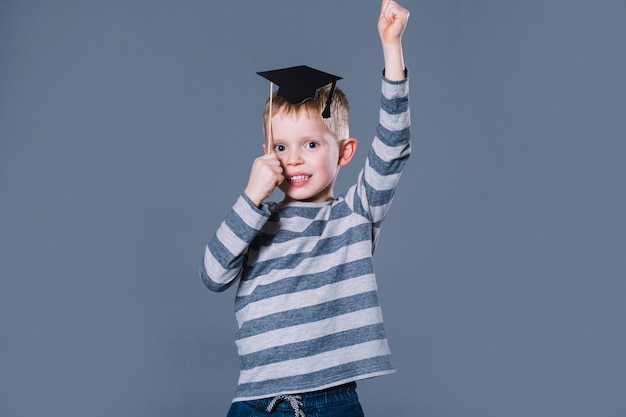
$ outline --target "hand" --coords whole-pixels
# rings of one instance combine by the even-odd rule
[[[392,0],[382,0],[381,11],[378,22],[378,29],[382,44],[385,71],[384,74],[387,79],[394,81],[404,80],[406,76],[401,39],[407,24],[409,15],[409,11]]]
[[[382,0],[381,13],[378,22],[378,29],[379,35],[383,44],[399,43],[408,21],[409,15],[409,11],[392,0]]]
[[[283,171],[282,167],[275,153],[269,153],[257,158],[253,163],[250,174],[249,181],[244,192],[257,207],[261,204],[263,200],[270,196],[274,190],[276,186],[280,185],[284,180]]]

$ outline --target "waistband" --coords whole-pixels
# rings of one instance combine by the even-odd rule
[[[316,409],[358,400],[356,389],[357,385],[355,381],[317,391],[280,395],[274,397],[248,401],[245,402],[258,408],[262,409],[270,413],[275,410],[283,409],[287,410],[290,409],[294,410],[297,416],[300,410]]]

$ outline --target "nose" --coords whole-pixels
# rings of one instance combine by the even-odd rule
[[[298,149],[292,149],[288,151],[287,150],[286,154],[283,159],[283,163],[287,165],[298,165],[302,163],[303,161],[302,157]]]

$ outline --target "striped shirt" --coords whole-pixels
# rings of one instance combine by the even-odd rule
[[[243,193],[206,247],[200,275],[209,289],[221,292],[238,280],[235,309],[238,328],[236,343],[240,359],[240,376],[234,401],[265,398],[277,395],[310,392],[357,380],[394,372],[380,308],[372,259],[382,223],[389,208],[403,168],[410,154],[410,118],[408,94],[408,80],[393,82],[383,78],[379,124],[364,167],[359,174],[357,183],[333,201],[318,203],[295,202],[286,204],[264,203],[258,208]]]

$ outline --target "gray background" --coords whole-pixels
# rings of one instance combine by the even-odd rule
[[[203,247],[245,185],[252,160],[261,152],[261,111],[269,86],[254,72],[304,63],[344,77],[340,84],[351,101],[351,133],[361,141],[357,158],[342,173],[336,191],[343,191],[355,178],[375,129],[382,59],[376,29],[378,1],[39,1],[0,1],[0,415],[4,417],[63,416],[224,416],[235,388],[238,366],[234,344],[233,289],[219,295],[206,290],[197,274]],[[405,37],[406,64],[410,68],[414,151],[377,249],[376,264],[388,333],[399,374],[362,382],[359,391],[368,416],[626,416],[626,289],[625,104],[625,1],[405,1],[412,13]]]

